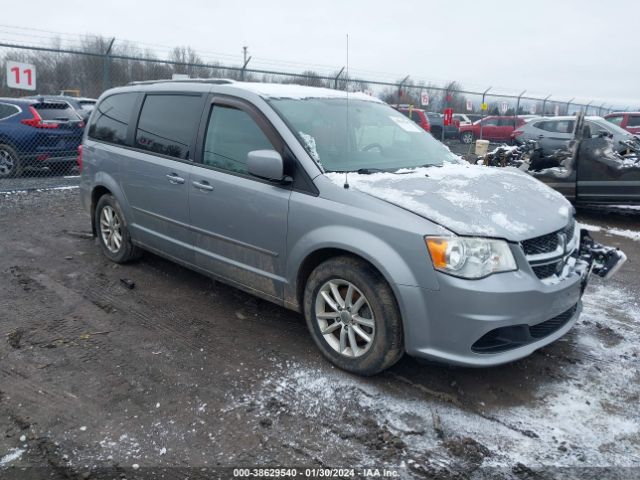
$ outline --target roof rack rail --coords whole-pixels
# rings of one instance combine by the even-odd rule
[[[235,81],[230,79],[216,78],[193,78],[189,79],[162,79],[154,80],[138,81],[134,81],[127,84],[130,85],[147,85],[159,83],[194,83],[217,84],[228,84],[235,83]]]

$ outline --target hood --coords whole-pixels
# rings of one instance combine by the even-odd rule
[[[348,179],[350,188],[373,196],[418,214],[460,235],[471,235],[504,238],[511,241],[520,241],[556,231],[566,226],[573,211],[571,204],[561,195],[541,182],[516,169],[510,168],[497,168],[464,164],[446,164],[441,167],[418,168],[409,170],[403,169],[395,173],[349,174]],[[328,177],[341,186],[344,182],[344,174],[328,173]]]

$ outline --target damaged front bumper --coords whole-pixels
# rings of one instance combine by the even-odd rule
[[[604,278],[610,278],[626,260],[624,253],[614,248],[601,245],[594,241],[586,230],[576,230],[561,259],[562,266],[553,278],[543,279],[537,277],[530,262],[520,247],[514,245],[512,251],[520,270],[492,275],[483,279],[471,281],[438,273],[439,288],[435,290],[398,285],[403,316],[414,321],[405,322],[405,345],[407,354],[465,366],[483,367],[503,364],[522,358],[565,335],[576,322],[582,310],[582,297],[592,273]]]
[[[605,279],[611,278],[622,266],[626,262],[627,258],[623,251],[617,248],[602,245],[596,242],[591,236],[587,230],[581,228],[580,235],[580,245],[578,253],[578,258],[587,264],[589,272]]]

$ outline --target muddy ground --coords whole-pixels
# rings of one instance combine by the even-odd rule
[[[402,478],[637,478],[640,474],[640,245],[638,216],[617,217],[591,211],[580,214],[598,239],[625,249],[630,261],[610,283],[593,280],[586,293],[584,313],[575,328],[561,340],[516,363],[495,368],[467,369],[420,362],[406,357],[390,370],[374,378],[357,378],[329,366],[315,348],[301,316],[221,284],[150,254],[134,265],[117,266],[104,259],[89,232],[89,220],[78,204],[77,189],[0,195],[0,478],[130,478],[161,473],[162,478],[232,477],[232,471],[205,470],[241,466],[390,467]],[[131,290],[122,280],[136,283]]]

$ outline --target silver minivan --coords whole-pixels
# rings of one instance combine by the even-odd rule
[[[529,120],[512,134],[517,142],[524,142],[534,139],[546,154],[552,154],[555,150],[568,148],[570,141],[574,139],[574,133],[576,122],[576,116],[561,116],[557,117],[540,117]],[[614,149],[618,151],[623,151],[628,149],[626,142],[635,142],[634,135],[601,117],[595,116],[586,116],[583,124],[589,128],[590,133],[594,138],[603,134],[612,137]]]
[[[303,314],[315,343],[328,359],[341,368],[364,375],[374,374],[394,364],[404,353],[466,366],[489,366],[517,360],[564,335],[577,320],[591,262],[581,255],[581,231],[573,217],[573,207],[559,194],[520,171],[467,165],[417,125],[384,103],[369,95],[300,86],[210,80],[206,81],[162,81],[134,84],[104,92],[91,116],[82,146],[81,199],[105,256],[120,264],[136,259],[144,249]]]

